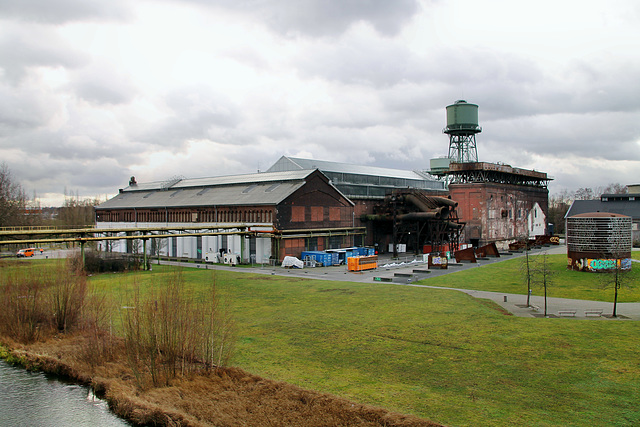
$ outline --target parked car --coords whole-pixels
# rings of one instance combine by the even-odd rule
[[[32,257],[37,253],[43,253],[43,249],[39,248],[27,248],[25,249],[21,249],[16,253],[16,257]]]

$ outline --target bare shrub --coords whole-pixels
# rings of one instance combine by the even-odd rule
[[[6,335],[19,342],[28,343],[38,340],[45,334],[50,327],[51,316],[44,297],[46,292],[47,281],[43,269],[30,267],[7,268],[0,270],[0,279],[2,284],[0,297],[2,306],[0,313],[0,330]]]
[[[0,278],[2,284],[0,298],[3,308],[0,312],[0,330],[8,336],[18,341],[27,343],[35,341],[47,336],[50,332],[55,331],[65,332],[79,326],[87,290],[86,277],[69,262],[57,262],[52,266],[32,265],[1,269]]]
[[[112,334],[112,323],[111,314],[113,311],[113,306],[104,294],[101,295],[93,294],[87,298],[82,317],[82,328],[85,339],[80,351],[79,358],[85,363],[93,369],[107,361],[114,360],[117,343]]]
[[[73,262],[68,260],[64,264],[58,263],[53,271],[53,277],[49,278],[48,285],[54,324],[57,330],[61,332],[66,332],[70,329],[79,325],[87,293],[87,281],[83,271]]]
[[[214,271],[213,276],[212,285],[202,307],[202,318],[205,322],[202,326],[202,338],[201,342],[202,348],[202,355],[207,371],[213,368],[226,366],[229,362],[233,354],[235,348],[236,326],[231,313],[229,307],[220,300],[216,293],[216,277]]]
[[[139,287],[131,301],[124,305],[127,309],[123,310],[123,324],[127,358],[136,377],[139,387],[145,388],[149,381],[155,386],[166,385],[171,379],[193,373],[200,369],[220,366],[228,361],[232,352],[233,329],[228,312],[221,310],[216,296],[214,283],[206,294],[197,296],[185,288],[184,280],[179,270],[166,278],[164,283],[156,283],[151,291],[142,299]]]

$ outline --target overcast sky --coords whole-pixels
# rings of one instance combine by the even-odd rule
[[[283,155],[412,170],[428,170],[430,159],[447,155],[446,106],[461,98],[479,105],[479,121],[484,131],[477,136],[478,159],[547,172],[553,179],[549,192],[607,185],[640,183],[640,3],[636,0],[539,0],[535,2],[491,0],[135,0],[0,0],[0,162],[5,162],[30,197],[35,192],[44,205],[60,204],[64,193],[104,199],[126,186],[131,175],[141,182],[165,180],[177,175],[193,178],[264,171]]]

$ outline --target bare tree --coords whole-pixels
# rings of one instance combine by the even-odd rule
[[[575,197],[574,195],[575,200],[590,200],[595,198],[595,193],[593,189],[585,187],[586,188],[579,188],[575,193]]]
[[[617,309],[618,295],[621,288],[631,286],[632,277],[629,272],[631,260],[627,258],[623,258],[615,257],[616,258],[604,260],[610,264],[603,271],[601,285],[603,289],[611,287],[614,289],[614,295],[612,317],[617,317]]]
[[[520,268],[523,278],[527,285],[527,307],[530,307],[530,299],[532,291],[531,289],[533,272],[533,261],[529,254],[529,239],[528,234],[520,239],[525,242],[524,243],[525,256],[523,257],[521,266]]]
[[[65,195],[64,205],[60,209],[58,215],[58,220],[60,224],[67,228],[84,227],[94,225],[95,222],[94,207],[100,203],[97,199],[80,199],[79,194],[69,196]]]
[[[554,225],[554,233],[559,234],[564,233],[565,222],[564,218],[574,198],[574,194],[567,191],[568,190],[563,190],[561,193],[555,194],[549,198],[548,221]]]
[[[628,191],[628,187],[619,183],[611,183],[604,187],[589,188],[585,187],[583,188],[579,188],[574,194],[574,200],[589,200],[599,198],[603,194],[626,194]]]
[[[0,165],[0,227],[24,225],[26,221],[25,211],[27,198],[25,193],[20,184],[15,181],[7,164],[3,162]]]
[[[544,291],[544,315],[546,318],[548,314],[547,305],[547,295],[549,286],[553,285],[553,276],[556,274],[551,269],[547,253],[546,252],[536,256],[535,264],[532,268],[532,284],[543,287]]]
[[[611,183],[603,189],[601,193],[602,194],[626,194],[628,193],[628,189],[626,185],[623,185],[619,183]]]
[[[167,244],[167,239],[165,238],[152,238],[150,242],[150,255],[153,256],[159,256],[162,251],[166,248]]]

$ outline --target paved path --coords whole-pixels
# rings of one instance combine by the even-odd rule
[[[544,317],[545,309],[545,301],[543,296],[532,295],[530,299],[531,308],[526,305],[527,299],[526,295],[495,292],[435,287],[426,285],[412,284],[405,285],[410,286],[457,290],[468,294],[474,297],[492,300],[502,307],[516,316],[525,317]],[[613,308],[613,302],[594,301],[560,298],[547,297],[547,316],[556,318],[560,317],[590,319],[604,319],[617,320],[610,318]],[[640,303],[617,303],[617,310],[618,320],[640,320]],[[601,310],[601,315],[594,312]],[[574,311],[576,313],[568,313]]]

